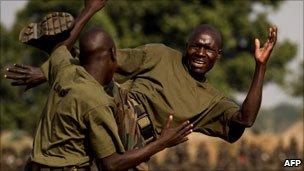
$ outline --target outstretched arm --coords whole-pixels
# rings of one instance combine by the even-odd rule
[[[14,86],[26,86],[25,91],[46,82],[47,80],[42,71],[39,67],[33,67],[28,65],[20,64],[14,64],[14,66],[10,67],[9,66],[6,70],[6,74],[3,76],[7,79],[8,79],[12,80],[11,85]]]
[[[266,65],[272,51],[275,45],[277,38],[277,28],[275,27],[270,27],[269,29],[269,33],[268,38],[266,42],[263,47],[260,47],[260,43],[259,39],[255,38],[255,53],[254,57],[256,62],[255,70],[251,86],[247,95],[247,96],[242,105],[240,112],[235,115],[231,120],[246,127],[251,127],[253,124],[257,116],[261,103],[263,82],[266,69]]]
[[[155,141],[143,147],[144,148],[130,150],[121,155],[116,153],[102,159],[98,159],[97,162],[98,168],[102,170],[116,171],[117,170],[126,170],[136,166],[143,162],[147,161],[151,156],[167,148],[175,146],[188,140],[187,136],[192,132],[193,125],[188,121],[185,122],[176,128],[172,128],[173,117],[174,116],[170,115],[160,137]]]

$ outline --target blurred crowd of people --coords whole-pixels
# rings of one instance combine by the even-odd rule
[[[283,167],[285,159],[301,159],[303,161],[303,150],[298,149],[298,145],[296,140],[293,137],[290,141],[289,146],[284,147],[282,142],[280,141],[278,146],[276,146],[272,152],[268,152],[257,145],[251,144],[243,140],[235,152],[231,152],[231,146],[227,143],[222,143],[218,145],[215,151],[216,157],[216,162],[210,162],[210,153],[204,142],[201,143],[195,151],[195,156],[191,158],[188,149],[189,143],[185,143],[173,148],[169,149],[161,161],[157,160],[156,158],[152,158],[149,163],[150,170],[154,171],[178,170],[182,171],[223,170],[227,171],[229,170],[254,171],[277,170],[289,170],[292,168],[285,168]],[[1,151],[1,170],[6,171],[17,171],[22,170],[27,160],[28,160],[31,149],[27,148],[17,153],[13,148],[3,148]],[[303,163],[302,167],[291,169],[294,170],[303,170]],[[91,169],[95,170],[96,168]]]
[[[20,171],[24,170],[24,167],[26,163],[29,158],[31,150],[30,148],[26,148],[20,152],[16,152],[16,150],[12,148],[8,148],[1,148],[1,160],[0,165],[1,171]]]
[[[230,149],[230,145],[227,143],[223,143],[217,146],[216,151],[216,161],[211,163],[209,155],[209,151],[203,141],[196,150],[195,156],[193,160],[189,160],[192,158],[189,155],[187,148],[187,144],[180,145],[175,148],[170,149],[166,154],[163,161],[159,162],[154,159],[150,161],[150,169],[155,171],[162,170],[198,171],[221,170],[227,171],[232,170],[248,171],[289,170],[303,170],[303,165],[302,163],[301,167],[295,168],[296,167],[291,168],[283,167],[285,159],[301,159],[303,163],[303,151],[298,148],[297,141],[293,137],[290,141],[289,146],[284,148],[281,140],[278,144],[271,153],[265,150],[258,145],[250,144],[245,141],[242,141],[238,149],[233,153]]]

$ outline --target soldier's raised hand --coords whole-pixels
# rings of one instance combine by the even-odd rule
[[[7,80],[8,79],[12,80],[11,85],[14,86],[26,86],[26,88],[25,90],[35,87],[47,81],[44,75],[39,67],[34,67],[26,65],[20,64],[14,64],[14,66],[8,67],[4,76]]]
[[[173,117],[173,115],[170,115],[166,123],[158,140],[163,146],[165,148],[171,147],[179,144],[184,142],[188,140],[187,135],[188,135],[192,132],[193,126],[189,121],[186,121],[179,126],[175,128],[172,127]]]
[[[274,26],[269,28],[269,32],[267,40],[263,46],[264,47],[260,47],[260,43],[259,39],[256,38],[255,41],[255,56],[254,54],[255,59],[258,64],[266,64],[277,40],[277,28]]]

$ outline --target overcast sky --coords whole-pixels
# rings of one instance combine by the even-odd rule
[[[298,48],[297,60],[293,61],[289,63],[289,67],[293,69],[294,71],[298,71],[299,69],[298,63],[303,60],[303,4],[304,4],[302,0],[294,1],[284,1],[277,12],[272,11],[268,17],[273,24],[277,26],[279,30],[278,37],[278,42],[288,39],[297,44]],[[297,99],[293,98],[288,95],[281,89],[277,86],[273,84],[269,84],[264,86],[263,97],[263,101],[262,103],[264,107],[271,107],[279,104],[284,102],[289,103],[297,105],[303,105],[302,99]],[[16,12],[24,7],[27,1],[23,0],[16,1],[10,0],[1,0],[1,23],[7,28],[11,28],[15,20],[15,16]],[[257,11],[262,10],[271,10],[257,6],[256,9]],[[239,95],[238,98],[241,102],[244,98],[244,95]],[[301,81],[303,84],[303,80],[298,80]]]

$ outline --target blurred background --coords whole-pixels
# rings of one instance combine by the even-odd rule
[[[210,82],[229,96],[241,103],[244,99],[250,83],[254,69],[254,61],[252,54],[254,45],[253,40],[257,36],[263,43],[266,39],[268,26],[276,25],[279,31],[277,44],[269,61],[264,86],[262,107],[253,128],[247,129],[241,139],[232,145],[217,138],[208,137],[200,134],[192,134],[188,142],[158,154],[150,160],[150,170],[290,170],[283,167],[285,159],[302,159],[302,166],[291,170],[302,170],[303,166],[303,72],[304,65],[303,58],[303,1],[247,0],[216,1],[210,0],[110,0],[105,8],[92,19],[87,27],[94,25],[101,26],[114,38],[118,48],[134,47],[149,43],[162,43],[182,51],[185,46],[187,36],[194,27],[203,23],[211,24],[218,28],[222,33],[224,45],[223,54],[213,70],[207,76]],[[39,66],[47,59],[47,55],[32,48],[18,42],[19,30],[28,23],[36,21],[50,11],[66,11],[76,16],[83,7],[83,2],[79,0],[67,0],[63,1],[55,0],[31,0],[25,1],[1,0],[1,54],[1,82],[0,86],[1,104],[0,134],[1,138],[1,171],[22,170],[31,150],[32,138],[48,93],[49,86],[43,85],[24,93],[24,87],[11,87],[9,81],[2,79],[6,67],[15,63],[21,63]]]

